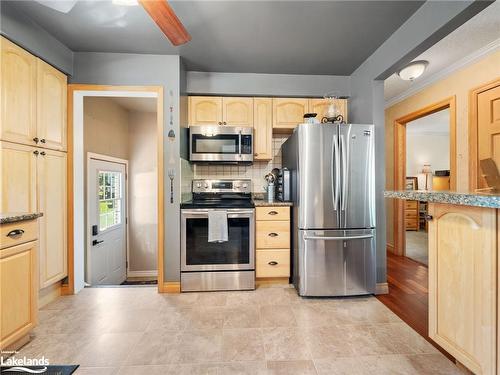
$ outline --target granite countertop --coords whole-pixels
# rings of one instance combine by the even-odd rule
[[[43,216],[43,213],[0,213],[0,224],[4,224],[17,222],[24,221],[33,220]]]
[[[410,190],[403,190],[399,191],[385,191],[383,195],[387,198],[393,198],[407,200],[413,200],[440,203],[454,204],[461,205],[494,208],[500,208],[500,192],[478,191],[474,192],[466,191],[430,191],[418,190],[414,191]]]
[[[253,202],[256,208],[257,207],[261,207],[265,206],[268,207],[289,206],[287,207],[293,206],[293,202],[289,202],[275,201],[271,203],[266,200],[262,199],[255,199],[254,197]]]

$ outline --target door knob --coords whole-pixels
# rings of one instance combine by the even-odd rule
[[[39,140],[39,138],[38,137],[34,137],[33,140],[34,142],[38,144]]]
[[[101,240],[93,240],[92,242],[92,246],[95,246],[105,241]]]

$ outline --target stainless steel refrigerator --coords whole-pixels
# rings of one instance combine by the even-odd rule
[[[372,294],[375,290],[375,234],[374,155],[374,125],[348,124],[300,124],[289,139],[284,143],[282,148],[283,166],[291,171],[291,194],[294,205],[293,210],[293,234],[292,238],[293,254],[293,282],[300,296],[338,296]]]

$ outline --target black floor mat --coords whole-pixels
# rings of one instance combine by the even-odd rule
[[[123,285],[157,285],[157,280],[145,280],[141,281],[133,280],[127,280],[120,284]]]

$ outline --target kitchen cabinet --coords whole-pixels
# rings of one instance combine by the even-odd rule
[[[32,145],[36,132],[36,100],[37,58],[3,37],[0,37],[1,55],[1,105],[0,140]]]
[[[57,150],[66,150],[67,98],[67,76],[43,61],[39,59],[37,61],[37,109],[36,136],[38,139],[37,146]]]
[[[273,98],[273,129],[276,131],[291,131],[299,124],[304,122],[303,119],[304,114],[309,112],[309,100],[304,98]]]
[[[38,253],[37,242],[33,235],[33,227],[36,227],[36,220],[17,223],[0,225],[3,240],[4,233],[8,233],[15,229],[26,231],[21,235],[15,236],[6,243],[2,240],[0,254],[0,350],[15,350],[26,343],[29,339],[29,332],[35,327],[37,320],[37,251]]]
[[[0,208],[1,212],[36,212],[37,208],[36,195],[36,157],[34,153],[35,149],[34,147],[8,142],[0,141],[0,159],[2,175],[1,182],[1,203]]]
[[[67,206],[66,183],[66,154],[58,151],[46,150],[39,153],[37,159],[37,181],[38,189],[37,193],[38,207],[38,211],[44,214],[39,220],[40,226],[40,235],[39,239],[40,253],[40,289],[50,285],[62,279],[67,276]]]
[[[189,125],[215,125],[217,124],[222,125],[223,118],[222,103],[222,97],[190,96],[188,105],[189,107]]]
[[[254,109],[253,105],[254,99],[247,97],[223,97],[222,99],[223,125],[229,126],[233,126],[254,127]]]
[[[273,158],[272,141],[272,98],[254,98],[254,106],[253,110],[254,114],[254,160],[270,160]]]
[[[433,217],[429,222],[429,337],[475,374],[496,374],[497,348],[497,300],[497,261],[498,242],[497,235],[497,210],[486,208],[433,203],[429,203],[429,214]]]
[[[265,207],[256,207],[256,275],[257,279],[269,281],[282,281],[287,282],[290,275],[290,207],[263,206]]]
[[[405,203],[405,230],[410,231],[419,231],[419,202],[417,201],[407,200],[403,203]]]
[[[1,119],[0,140],[44,148],[60,150],[66,150],[67,96],[67,76],[59,71],[3,37],[1,37],[1,78],[2,82],[1,89],[2,100],[1,107]]]
[[[330,100],[326,99],[309,99],[309,113],[317,113],[317,119],[321,122],[323,117],[327,117],[327,112],[330,104]],[[338,99],[337,104],[340,108],[340,113],[343,117],[344,122],[347,122],[347,99]]]

